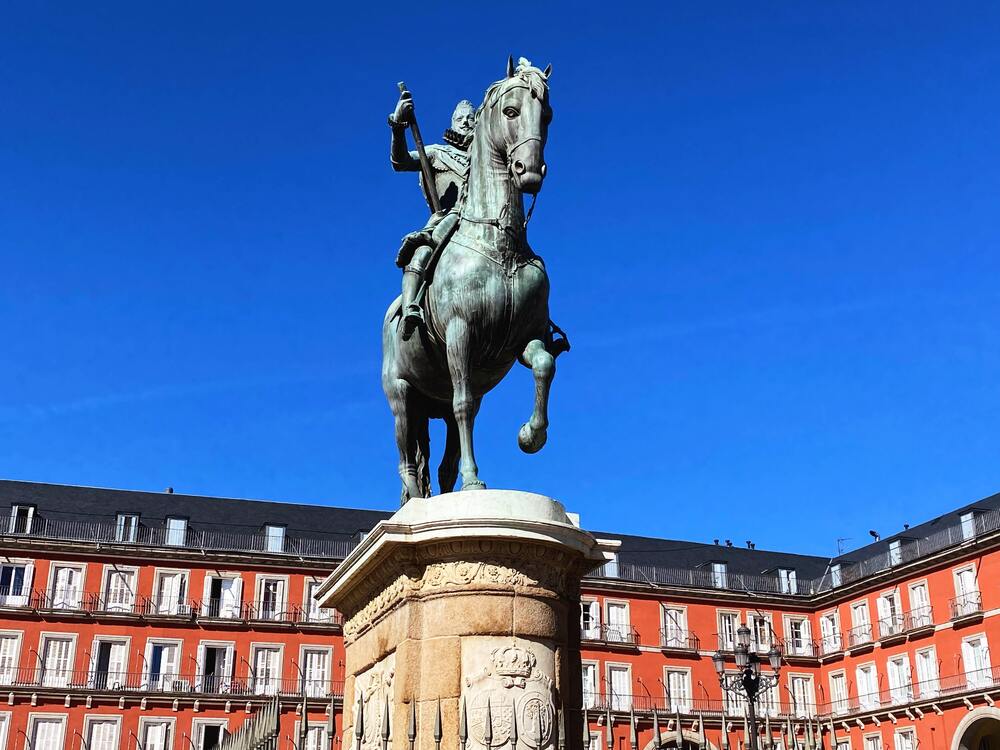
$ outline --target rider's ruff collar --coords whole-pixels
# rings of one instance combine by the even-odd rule
[[[473,133],[464,136],[450,128],[447,128],[444,132],[443,137],[446,143],[464,151],[468,149],[473,139]]]

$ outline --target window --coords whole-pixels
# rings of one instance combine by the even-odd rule
[[[257,585],[256,618],[263,620],[279,620],[284,619],[285,611],[285,593],[287,582],[285,578],[258,576]]]
[[[0,750],[6,750],[11,719],[11,712],[0,712]]]
[[[72,673],[74,657],[75,638],[69,637],[42,636],[40,649],[42,666],[41,685],[45,687],[68,687]]]
[[[965,638],[962,643],[962,655],[967,684],[972,688],[979,688],[988,686],[993,683],[988,643],[985,634],[981,634]]]
[[[42,716],[30,715],[28,722],[28,734],[30,738],[30,745],[33,750],[62,750],[64,744],[65,724],[66,716]]]
[[[306,581],[304,608],[306,612],[306,617],[309,622],[321,623],[332,622],[334,619],[334,610],[320,606],[319,602],[315,598],[315,594],[322,582],[315,580]]]
[[[190,688],[190,682],[178,680],[181,646],[179,641],[154,640],[147,643],[144,659],[147,689],[151,691],[162,691],[166,692],[185,691]]]
[[[234,619],[240,616],[242,593],[242,578],[235,574],[221,575],[206,575],[204,586],[201,612],[203,616],[227,619]]]
[[[851,604],[852,624],[852,628],[849,646],[854,646],[871,642],[872,638],[872,632],[867,601],[862,601]]]
[[[939,673],[935,647],[930,647],[915,652],[917,683],[916,690],[918,698],[929,698],[936,697],[939,692]]]
[[[117,750],[119,743],[119,717],[100,717],[88,716],[85,720],[85,734],[87,738],[87,750]]]
[[[166,518],[166,533],[165,544],[171,546],[185,546],[187,539],[187,519],[172,517]]]
[[[29,605],[34,568],[33,562],[7,562],[0,564],[0,606],[13,607],[24,607]]]
[[[199,667],[198,686],[200,691],[208,693],[229,693],[234,666],[233,647],[232,643],[203,643],[198,646],[198,653],[197,662]]]
[[[687,628],[687,610],[682,607],[669,607],[665,606],[661,608],[662,614],[662,632],[661,645],[670,648],[686,648],[693,647],[693,644],[689,644]]]
[[[747,705],[746,694],[741,690],[736,691],[723,691],[723,703],[726,714],[730,716],[736,717],[747,714]],[[726,672],[727,679],[730,679],[738,673],[732,672]]]
[[[750,614],[748,624],[751,631],[752,645],[759,653],[763,653],[769,650],[773,644],[772,632],[773,630],[770,616],[759,614]]]
[[[842,650],[841,636],[839,630],[839,619],[836,611],[821,614],[819,620],[821,632],[821,646],[823,654],[830,654]]]
[[[904,631],[899,592],[896,588],[879,596],[876,601],[879,615],[879,630],[880,638],[900,634]]]
[[[689,670],[685,669],[665,668],[664,673],[665,679],[664,681],[668,691],[667,700],[668,711],[675,712],[679,711],[686,713],[690,711],[691,705],[691,674]]]
[[[91,657],[88,679],[88,686],[94,689],[120,691],[127,688],[128,655],[129,641],[125,639],[117,639],[99,638],[94,641],[90,651]]]
[[[830,567],[831,587],[835,588],[842,585],[842,568],[841,564],[835,564]]]
[[[154,594],[149,613],[160,615],[190,615],[190,606],[187,602],[188,573],[184,571],[157,570],[155,575],[154,582]]]
[[[952,616],[961,617],[981,612],[981,602],[975,568],[971,566],[955,571],[954,575],[956,596]]]
[[[628,604],[619,602],[608,602],[606,606],[607,622],[606,640],[610,642],[627,643],[632,642]]]
[[[253,664],[253,693],[260,695],[273,695],[279,691],[281,676],[281,649],[277,646],[254,646],[252,651],[251,660]]]
[[[809,622],[806,618],[800,617],[788,617],[786,620],[786,640],[785,645],[787,654],[791,655],[806,656],[814,656],[809,627]]]
[[[717,588],[728,588],[728,581],[727,564],[724,562],[714,562],[711,564],[712,578],[712,585]]]
[[[971,511],[960,515],[961,533],[963,540],[970,540],[975,538],[976,534],[975,514]]]
[[[894,737],[895,743],[895,750],[916,750],[916,743],[914,731],[911,729],[905,729],[903,730],[897,730]]]
[[[583,639],[596,640],[600,640],[600,610],[599,603],[595,600],[583,600],[581,603],[581,636]]]
[[[611,578],[619,578],[619,566],[618,553],[612,553],[613,557],[604,564],[604,577]]]
[[[800,718],[805,718],[814,715],[814,702],[812,682],[812,677],[808,675],[791,675],[789,679],[789,685],[793,700],[795,715]]]
[[[330,693],[330,672],[331,652],[329,648],[318,647],[314,648],[303,648],[301,654],[301,660],[305,682],[304,691],[309,697],[327,697]]]
[[[12,505],[9,523],[9,533],[14,534],[29,534],[31,533],[35,512],[35,506],[29,505]]]
[[[794,569],[780,568],[778,570],[779,588],[780,592],[786,594],[797,594],[797,581],[796,572]]]
[[[135,514],[125,513],[118,513],[116,517],[116,542],[122,542],[133,543],[137,541],[139,521],[139,516]]]
[[[889,566],[897,566],[902,563],[902,547],[901,549],[902,541],[897,539],[889,542]]]
[[[859,665],[856,669],[856,683],[858,694],[859,706],[863,709],[871,709],[879,706],[878,682],[874,664],[870,664]]]
[[[905,653],[890,658],[887,662],[887,669],[890,700],[896,705],[910,702],[913,697],[909,659]]]
[[[837,672],[830,675],[829,679],[830,683],[831,709],[834,714],[844,714],[848,712],[849,708],[846,679],[845,672]]]
[[[306,729],[304,750],[328,750],[329,746],[326,724],[308,724]]]
[[[582,707],[589,709],[595,708],[598,704],[597,667],[596,663],[588,662],[582,663]]]
[[[864,738],[864,750],[882,750],[882,740],[880,735],[866,735]]]
[[[611,709],[617,711],[627,711],[631,709],[631,680],[630,667],[623,665],[608,665],[607,683],[609,687]]]
[[[590,732],[589,737],[589,747],[585,750],[602,750],[601,733],[597,732]]]
[[[909,588],[910,608],[911,606],[909,628],[919,628],[932,625],[933,621],[932,608],[930,602],[928,590],[928,585],[925,581],[912,584]]]
[[[130,613],[134,611],[137,573],[135,569],[113,568],[107,569],[104,590],[104,598],[102,610],[107,612]]]
[[[12,632],[0,633],[0,685],[12,685],[17,678],[20,652],[21,634]]]
[[[173,737],[173,721],[169,719],[139,717],[139,732],[142,750],[171,750]]]
[[[61,563],[53,563],[51,569],[51,580],[48,606],[54,609],[80,609],[82,601],[84,574],[84,568],[79,565],[69,565]]]
[[[285,527],[280,525],[269,525],[264,526],[265,542],[265,551],[280,553],[284,552],[285,534]]]
[[[192,720],[192,734],[195,740],[194,750],[214,750],[221,742],[227,734],[225,721],[213,720]]]
[[[736,642],[736,632],[739,626],[739,614],[735,612],[718,612],[719,628],[719,649],[725,651],[734,651]]]

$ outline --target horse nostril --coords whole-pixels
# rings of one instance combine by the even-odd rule
[[[513,164],[513,169],[516,174],[520,175],[524,174],[525,170],[524,164],[520,160],[516,160]]]
[[[541,167],[540,173],[543,178],[546,176],[547,172],[547,165],[543,163]]]

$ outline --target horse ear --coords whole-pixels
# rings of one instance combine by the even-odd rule
[[[552,65],[550,64],[548,65],[547,65],[543,72],[544,77],[547,79],[550,77],[552,70]]]
[[[510,78],[514,76],[515,69],[512,55],[509,55],[507,63],[507,70],[506,77]]]

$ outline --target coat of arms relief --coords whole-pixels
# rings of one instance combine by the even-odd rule
[[[520,750],[543,750],[553,744],[555,709],[552,678],[538,670],[536,657],[529,649],[517,646],[495,648],[491,653],[489,663],[480,673],[465,679],[467,704],[469,713],[469,739],[483,748],[510,746]]]

